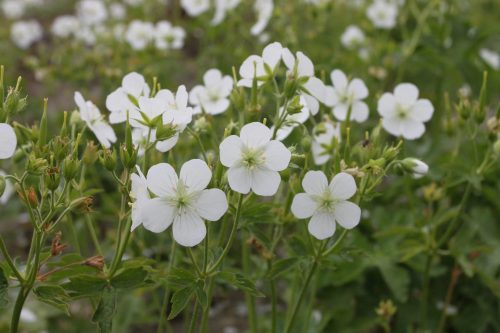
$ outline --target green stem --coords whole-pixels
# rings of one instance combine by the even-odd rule
[[[207,274],[208,275],[210,275],[215,272],[215,271],[221,264],[225,257],[228,253],[230,249],[235,238],[238,224],[241,214],[241,209],[244,196],[245,195],[241,194],[239,196],[237,209],[236,214],[231,231],[228,242],[221,255],[215,263],[208,269]]]
[[[29,289],[25,287],[21,287],[15,304],[12,316],[10,330],[11,333],[17,333],[18,331],[20,315],[26,299],[28,295],[30,290]]]
[[[318,264],[318,259],[320,258],[315,258],[314,262],[309,271],[305,281],[300,292],[298,299],[294,307],[293,308],[291,317],[287,324],[284,332],[286,333],[290,333],[292,329],[298,313],[298,311],[302,302],[308,287],[315,272],[317,268]]]
[[[256,317],[255,300],[253,296],[247,291],[245,291],[245,300],[247,307],[249,326],[249,331],[252,333],[258,332],[258,327]],[[243,270],[244,276],[249,277],[250,273],[250,248],[248,244],[244,241],[241,242],[242,248],[242,260]]]
[[[422,289],[421,312],[421,328],[425,330],[427,328],[428,324],[427,314],[428,310],[429,287],[430,281],[429,274],[430,276],[430,270],[432,258],[432,254],[428,254],[426,262],[424,272],[423,285]]]
[[[271,293],[271,298],[272,302],[271,309],[272,313],[271,314],[271,333],[276,333],[277,329],[277,299],[276,288],[276,284],[274,279],[271,279],[270,283]]]
[[[24,283],[24,279],[18,270],[9,254],[3,239],[0,235],[0,249],[7,263],[16,277],[22,285]]]
[[[163,298],[160,316],[160,319],[157,331],[157,333],[161,333],[162,331],[163,326],[166,322],[167,325],[167,329],[170,326],[166,320],[166,318],[168,302],[170,298],[170,289],[168,285],[167,287]],[[176,242],[172,240],[171,254],[168,267],[168,272],[169,274],[175,264],[175,260]]]
[[[194,303],[195,301],[194,306],[193,313],[189,327],[188,333],[194,333],[194,332],[196,325],[197,320],[199,313],[199,309],[198,302],[195,298]]]

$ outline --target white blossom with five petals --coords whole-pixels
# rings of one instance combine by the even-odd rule
[[[149,169],[146,180],[148,188],[156,197],[140,203],[140,220],[146,229],[159,234],[173,224],[173,236],[176,242],[183,246],[192,247],[200,243],[206,237],[206,227],[203,220],[217,221],[224,215],[228,208],[227,198],[224,192],[219,189],[206,189],[212,177],[212,172],[204,161],[196,159],[187,162],[182,166],[179,177],[172,166],[166,163],[162,163],[155,165]]]
[[[378,101],[378,111],[382,118],[382,126],[386,131],[395,136],[400,136],[408,140],[412,140],[420,138],[425,133],[425,127],[424,122],[429,121],[432,117],[434,110],[432,103],[427,99],[419,99],[419,91],[417,87],[410,83],[402,83],[394,88],[394,93],[384,93]]]
[[[347,200],[356,194],[357,187],[354,178],[349,174],[342,172],[334,176],[330,184],[322,171],[310,171],[306,173],[302,183],[305,193],[300,193],[295,196],[292,203],[291,210],[295,217],[302,219],[311,218],[308,225],[309,232],[315,237],[320,240],[326,239],[334,235],[336,228],[336,222],[346,229],[351,229],[358,225],[361,215],[361,210],[359,206]]]
[[[208,114],[215,115],[225,112],[231,103],[228,98],[231,92],[233,85],[233,81],[231,77],[227,75],[223,76],[221,72],[217,69],[210,69],[204,74],[203,79],[204,85],[198,85],[192,88],[189,94],[189,100],[191,104],[195,106],[192,113],[197,114],[202,113],[202,110]]]
[[[368,105],[363,101],[368,95],[368,90],[362,79],[355,78],[349,81],[345,74],[340,70],[336,69],[331,72],[331,78],[333,85],[333,90],[330,86],[327,90],[327,104],[333,106],[332,110],[335,117],[340,121],[346,121],[348,115],[350,110],[350,119],[360,123],[365,121],[368,119],[369,111]]]
[[[265,69],[267,68],[272,71],[274,71],[276,67],[281,61],[283,48],[279,42],[274,42],[263,48],[262,56],[252,55],[245,59],[240,67],[239,72],[241,78],[236,85],[250,88],[252,87],[253,79],[257,78],[257,84],[260,85],[264,83],[264,78],[268,77],[269,72]]]
[[[141,96],[149,96],[150,93],[150,89],[143,76],[135,72],[131,72],[123,77],[122,81],[122,85],[106,97],[106,106],[110,112],[109,120],[111,124],[121,123],[126,121],[128,112],[130,118],[138,117],[138,101]]]
[[[291,158],[291,153],[279,140],[271,140],[272,136],[272,131],[266,126],[261,123],[254,122],[244,126],[240,132],[240,136],[232,135],[226,138],[220,145],[220,160],[223,165],[229,168],[228,173],[228,181],[230,186],[234,191],[245,194],[251,191],[260,196],[272,196],[277,192],[281,179],[279,172],[287,168]]]

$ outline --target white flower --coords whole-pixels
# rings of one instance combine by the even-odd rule
[[[319,110],[319,102],[326,104],[327,102],[327,89],[324,83],[319,79],[314,76],[314,66],[310,58],[300,51],[294,56],[288,48],[283,48],[282,53],[282,59],[291,74],[297,68],[297,77],[302,79],[307,78],[307,81],[302,86],[302,90],[300,94],[305,100],[308,107],[313,115],[317,114]]]
[[[305,193],[299,193],[294,197],[291,208],[292,213],[299,219],[311,218],[308,225],[309,232],[315,237],[320,240],[326,239],[334,235],[337,222],[345,229],[351,229],[358,225],[361,215],[361,210],[359,206],[347,200],[355,194],[357,189],[355,181],[351,175],[342,172],[334,176],[329,185],[327,179],[324,173],[320,171],[310,171],[306,173],[302,183]]]
[[[173,223],[173,236],[176,242],[183,246],[190,247],[197,245],[205,238],[206,228],[203,220],[218,221],[227,211],[228,205],[225,193],[218,189],[206,189],[212,177],[212,172],[204,161],[196,159],[187,162],[182,166],[179,177],[171,166],[166,163],[160,163],[150,168],[147,175],[147,184],[149,189],[156,197],[141,203],[141,218],[143,226],[150,231],[157,233],[164,231]]]
[[[367,16],[375,27],[383,29],[389,29],[393,28],[396,24],[396,20],[398,12],[397,4],[388,2],[384,0],[375,0],[374,3],[367,8]]]
[[[223,77],[221,72],[217,69],[210,69],[204,74],[203,79],[204,85],[197,85],[189,92],[189,100],[192,105],[197,106],[193,109],[195,114],[201,113],[202,108],[206,113],[214,115],[222,113],[227,110],[230,104],[228,97],[230,95],[233,85],[233,81],[231,77],[227,75]]]
[[[340,127],[337,123],[333,124],[328,122],[326,122],[316,126],[313,131],[313,141],[311,147],[314,161],[316,165],[322,165],[332,158],[332,152],[330,148],[335,137],[339,143],[341,138],[341,132]],[[321,128],[320,133],[316,134],[319,128]]]
[[[307,107],[305,99],[302,97],[300,97],[300,103],[302,106],[300,112],[293,114],[289,114],[286,116],[282,126],[277,130],[276,135],[276,140],[282,141],[288,137],[292,133],[293,129],[302,124],[306,122],[309,118],[311,113],[308,107]],[[282,116],[285,110],[282,106],[280,109],[280,116]],[[274,126],[270,129],[274,131]]]
[[[13,156],[15,152],[17,144],[17,138],[14,129],[8,124],[4,123],[0,123],[0,159],[7,159]]]
[[[350,109],[350,120],[353,120],[357,122],[363,122],[368,119],[369,109],[366,103],[361,100],[365,99],[368,95],[368,89],[362,80],[355,78],[353,80],[349,81],[344,73],[340,70],[333,70],[330,75],[333,85],[333,89],[328,89],[327,91],[328,105],[333,106],[332,112],[336,118],[341,121],[346,121]]]
[[[413,174],[414,178],[420,178],[424,176],[428,173],[429,168],[427,164],[422,161],[415,158],[406,158],[401,161],[401,162],[404,168],[409,172]]]
[[[192,120],[193,109],[188,106],[188,94],[184,85],[180,85],[175,95],[171,91],[164,89],[160,90],[155,97],[162,101],[160,102],[165,105],[165,110],[162,115],[163,124],[170,124],[175,126],[177,133],[169,139],[157,142],[156,149],[161,152],[165,152],[173,148],[177,143],[179,135],[187,126]]]
[[[152,23],[137,20],[133,20],[129,25],[125,34],[125,39],[134,50],[143,50],[152,42],[155,35],[155,29]]]
[[[79,109],[80,114],[80,118],[84,121],[97,138],[98,140],[104,147],[109,148],[112,143],[116,142],[116,136],[114,131],[112,127],[105,121],[98,108],[90,101],[85,101],[82,96],[79,92],[75,92],[74,97],[75,102]]]
[[[262,85],[269,73],[266,69],[267,68],[273,72],[281,60],[283,48],[279,42],[275,42],[266,46],[263,51],[262,56],[254,55],[249,56],[240,66],[239,73],[242,78],[238,81],[237,85],[240,86],[251,88],[254,77],[257,78],[258,85]]]
[[[349,25],[341,36],[341,42],[343,46],[349,49],[354,49],[360,46],[364,43],[365,39],[365,36],[363,32],[358,26],[354,25]]]
[[[261,123],[254,122],[244,126],[240,132],[240,136],[232,135],[226,138],[220,145],[220,160],[223,165],[229,168],[228,173],[228,181],[230,186],[234,191],[245,194],[252,190],[255,194],[263,196],[273,196],[277,191],[281,180],[279,172],[287,168],[291,158],[291,153],[282,143],[276,140],[271,140],[272,134],[271,130]]]
[[[119,20],[126,18],[126,14],[127,14],[125,6],[120,3],[112,3],[109,8],[110,14],[112,18]]]
[[[485,48],[481,48],[483,49],[480,49],[479,53],[484,62],[485,62],[491,67],[496,70],[500,69],[500,54],[494,51]]]
[[[150,92],[150,89],[143,76],[135,72],[133,72],[126,75],[122,80],[122,86],[118,88],[106,97],[106,107],[111,113],[109,117],[111,123],[113,124],[125,122],[127,118],[127,112],[130,118],[138,118],[138,99],[142,96],[149,96]]]
[[[76,13],[81,22],[87,25],[93,25],[104,22],[107,18],[108,14],[107,15],[107,10],[105,6],[103,1],[97,0],[81,0],[76,7]]]
[[[215,0],[215,14],[211,22],[212,25],[217,25],[221,23],[224,19],[226,15],[227,11],[234,9],[241,1],[242,0]]]
[[[27,21],[19,21],[14,23],[11,27],[11,38],[14,43],[21,49],[25,49],[29,48],[32,44],[41,39],[43,33],[41,25],[37,21],[33,20]]]
[[[274,5],[273,0],[256,0],[254,4],[254,9],[257,15],[257,21],[251,28],[251,34],[255,36],[261,34],[266,27],[268,23],[272,16]]]
[[[9,179],[5,179],[5,187],[4,191],[2,195],[0,195],[0,204],[4,205],[5,204],[6,204],[14,192],[14,187],[13,187],[11,182]],[[2,170],[0,170],[0,176],[4,176],[7,174]]]
[[[208,0],[181,0],[181,4],[182,8],[186,11],[188,15],[193,17],[198,16],[206,11],[210,8],[210,1]]]
[[[26,7],[24,2],[19,0],[4,0],[1,4],[2,10],[6,18],[11,19],[18,19],[25,14],[25,8]]]
[[[176,27],[172,26],[170,22],[166,21],[161,21],[156,24],[154,36],[155,44],[156,48],[163,50],[175,49],[179,49],[183,47],[186,33],[182,27]]]
[[[401,136],[407,140],[411,140],[419,138],[425,133],[425,127],[423,123],[429,121],[433,115],[434,109],[430,101],[426,99],[418,99],[419,91],[417,87],[410,83],[401,83],[394,89],[394,93],[384,93],[378,101],[378,111],[382,118],[382,126],[386,131],[395,136]]]
[[[133,199],[131,216],[132,222],[131,231],[132,231],[142,224],[142,210],[141,210],[143,203],[150,199],[150,196],[147,185],[147,180],[140,168],[136,165],[137,173],[131,174],[131,190],[130,197]]]
[[[52,24],[51,29],[52,34],[57,37],[65,38],[76,34],[79,29],[80,25],[79,19],[74,16],[70,15],[63,15],[56,18]]]

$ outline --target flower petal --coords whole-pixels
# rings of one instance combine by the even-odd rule
[[[270,66],[273,71],[274,69],[281,59],[282,53],[282,45],[278,42],[273,42],[265,47],[262,54],[262,57],[265,63]]]
[[[349,84],[348,89],[348,93],[352,94],[353,98],[358,100],[363,99],[367,97],[369,93],[367,88],[365,84],[362,80],[356,78],[352,80]]]
[[[423,123],[422,122],[413,120],[414,119],[406,118],[408,119],[404,119],[401,123],[401,134],[404,138],[408,140],[412,140],[420,138],[424,133],[425,131],[425,127]]]
[[[334,86],[335,90],[340,91],[344,91],[346,88],[347,90],[348,82],[347,78],[343,71],[336,69],[331,72],[330,77]]]
[[[165,201],[160,198],[153,198],[155,199],[145,200],[136,203],[141,205],[139,209],[141,214],[140,218],[144,227],[148,230],[153,232],[158,233],[162,232],[168,228],[172,223],[174,215],[174,208],[166,203]]]
[[[295,217],[300,219],[307,218],[311,217],[317,209],[317,203],[313,200],[309,194],[305,193],[298,193],[294,198],[291,206],[291,210]]]
[[[340,225],[346,229],[351,229],[355,227],[359,223],[361,215],[361,210],[359,206],[351,202],[347,201],[339,201],[335,206],[334,215],[336,220]]]
[[[365,121],[368,119],[369,113],[369,109],[366,103],[357,101],[352,105],[351,118],[356,121],[360,123]]]
[[[421,122],[425,122],[429,121],[432,117],[434,110],[434,108],[432,104],[429,100],[425,99],[419,99],[411,109],[410,112],[410,117]]]
[[[167,163],[161,163],[155,165],[150,168],[147,174],[147,182],[149,190],[153,192],[156,195],[161,197],[173,194],[176,190],[178,179],[177,175],[175,171],[171,165]]]
[[[240,76],[245,79],[249,79],[253,80],[254,76],[258,76],[263,74],[265,73],[261,73],[263,60],[260,56],[255,55],[251,55],[244,61],[240,67],[239,72]]]
[[[397,86],[396,86],[394,90],[394,94],[396,101],[404,105],[410,105],[414,104],[417,100],[419,95],[419,91],[417,87],[413,84],[409,83],[402,83]]]
[[[270,196],[274,195],[277,191],[279,187],[281,180],[280,174],[276,171],[271,170],[266,168],[260,168],[255,170],[251,174],[251,187],[253,192],[258,195],[263,196]]]
[[[13,156],[15,152],[17,144],[17,138],[15,132],[12,127],[8,124],[0,123],[0,159],[5,159],[9,158]]]
[[[193,211],[186,211],[184,214],[180,214],[175,217],[173,224],[173,236],[176,242],[183,246],[188,247],[192,247],[197,245],[205,238],[206,234],[206,227],[201,217]]]
[[[395,136],[399,136],[402,134],[401,125],[402,123],[400,119],[396,117],[384,117],[386,118],[382,118],[382,127],[389,133]]]
[[[227,173],[228,179],[229,184],[232,190],[242,194],[246,194],[250,191],[252,183],[252,177],[249,170],[247,168],[239,166],[235,166],[230,168]]]
[[[227,167],[232,167],[235,163],[241,159],[241,154],[242,142],[239,137],[235,135],[231,135],[225,139],[219,146],[220,156],[220,160],[223,165]]]
[[[326,239],[333,236],[335,232],[336,226],[334,216],[331,214],[326,213],[316,212],[312,217],[308,225],[308,231],[316,238],[320,240]]]
[[[342,172],[334,176],[329,186],[332,194],[335,199],[346,200],[350,198],[355,194],[357,189],[355,180],[352,175]]]
[[[333,109],[333,113],[336,119],[340,121],[345,121],[347,117],[348,109],[348,105],[344,104],[337,104]],[[351,113],[351,117],[352,119],[352,115]]]
[[[188,188],[191,191],[200,191],[205,189],[211,181],[212,173],[206,162],[199,159],[192,159],[183,164],[180,173],[179,177]]]
[[[391,117],[395,115],[396,109],[396,100],[393,94],[389,93],[384,93],[380,98],[378,101],[378,107],[377,107],[379,114],[383,117]]]
[[[303,86],[308,92],[322,103],[326,105],[328,101],[327,96],[327,90],[325,84],[319,79],[315,77],[310,77],[309,79]]]
[[[203,79],[203,81],[206,87],[207,86],[208,86],[216,84],[222,79],[222,73],[217,69],[210,69],[204,74]]]
[[[199,215],[203,218],[210,221],[216,221],[220,219],[226,212],[228,208],[228,204],[226,196],[224,192],[219,189],[207,189],[202,191],[195,204],[196,210]]]
[[[312,62],[309,57],[307,57],[304,53],[300,51],[296,53],[296,61],[298,62],[297,66],[298,70],[298,77],[302,77],[305,76],[310,77],[314,75],[314,66]]]
[[[261,147],[270,141],[272,136],[272,132],[268,127],[263,124],[259,122],[252,122],[242,127],[240,134],[240,138],[244,144],[251,148],[257,148]]]
[[[312,195],[321,195],[327,189],[328,185],[328,181],[325,174],[321,171],[308,171],[305,175],[302,181],[302,186],[306,193]]]
[[[148,88],[143,76],[135,72],[131,72],[124,77],[122,81],[122,86],[125,91],[129,94],[137,98],[144,92],[144,95],[149,95],[149,86]]]
[[[265,159],[265,166],[271,170],[277,171],[281,171],[287,168],[289,164],[291,157],[291,152],[286,148],[284,144],[276,140],[272,140],[266,145],[264,153]]]

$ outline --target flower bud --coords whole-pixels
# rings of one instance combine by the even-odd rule
[[[47,188],[51,191],[52,191],[56,190],[59,186],[61,177],[60,176],[60,172],[59,168],[55,167],[49,167],[45,170],[44,179],[44,183]]]
[[[79,112],[77,111],[73,111],[71,114],[70,121],[70,126],[77,125],[81,122],[81,118]]]
[[[423,190],[423,195],[425,200],[429,202],[433,202],[438,201],[443,197],[444,193],[443,188],[437,186],[437,184],[433,182],[429,185],[424,187]]]
[[[75,178],[77,174],[80,167],[81,162],[77,160],[70,156],[69,156],[64,160],[63,165],[63,177],[64,177],[66,181],[70,181]]]
[[[410,173],[412,173],[415,178],[420,178],[427,174],[429,168],[428,165],[420,160],[413,158],[406,158],[401,161],[401,164],[404,170]]]
[[[289,75],[285,81],[284,92],[286,98],[291,99],[295,96],[299,86],[298,82],[294,76],[293,75]]]
[[[300,97],[298,96],[294,96],[291,102],[288,104],[287,109],[287,113],[291,115],[294,114],[300,113],[304,106],[300,103]]]
[[[156,138],[158,141],[162,141],[167,140],[173,137],[177,132],[177,128],[175,125],[171,124],[161,124],[157,126],[156,134]]]
[[[383,152],[381,156],[389,162],[390,162],[396,158],[399,153],[399,148],[390,146],[392,147],[385,147]]]
[[[101,151],[100,150],[99,159],[102,164],[108,171],[112,171],[115,170],[117,162],[117,155],[115,150],[105,149]]]
[[[42,174],[46,168],[47,168],[48,164],[46,160],[42,158],[37,158],[34,154],[30,154],[28,160],[26,168],[27,171],[32,174]]]
[[[32,187],[31,186],[28,190],[27,196],[26,200],[28,204],[32,207],[36,207],[38,204],[38,200],[36,192],[34,188]]]
[[[19,92],[19,91],[12,89],[8,92],[8,94],[3,105],[3,110],[5,114],[11,116],[17,113],[22,111],[27,105],[27,97],[22,98]]]
[[[89,141],[83,154],[82,160],[85,165],[89,166],[94,164],[98,158],[98,147],[92,142],[94,141]]]
[[[500,134],[500,119],[498,119],[495,115],[487,120],[486,124],[489,131],[494,134]]]
[[[471,108],[470,103],[469,101],[464,99],[465,100],[461,100],[459,104],[456,107],[457,112],[459,115],[461,119],[465,120],[469,118],[471,113]]]
[[[301,145],[304,151],[309,151],[311,147],[312,143],[312,140],[310,136],[308,135],[301,140]]]
[[[137,160],[137,151],[134,149],[130,151],[127,149],[126,145],[122,145],[120,148],[120,157],[124,167],[130,170],[134,168],[136,164]]]

